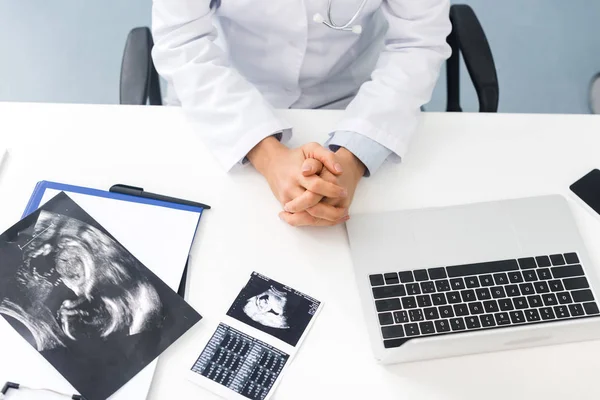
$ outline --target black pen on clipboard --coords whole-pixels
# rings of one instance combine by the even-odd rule
[[[194,207],[198,207],[206,209],[211,209],[211,206],[201,203],[162,195],[153,193],[147,192],[142,188],[121,184],[114,184],[109,190],[110,192],[134,196],[144,198],[168,202],[176,204],[185,205]]]

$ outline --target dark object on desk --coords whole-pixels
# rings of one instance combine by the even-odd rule
[[[207,209],[211,209],[211,206],[201,203],[186,200],[162,195],[153,193],[147,192],[142,188],[120,184],[114,184],[109,190],[110,192],[117,193],[139,197],[162,201],[177,204]]]
[[[461,111],[459,99],[459,50],[463,53],[464,60],[478,95],[480,112],[497,112],[499,91],[496,70],[489,44],[481,25],[471,7],[464,5],[453,5],[450,9],[450,17],[453,28],[448,38],[453,54],[447,62],[447,111]],[[150,54],[153,46],[151,31],[146,27],[137,27],[130,31],[124,51],[120,84],[121,98],[120,104],[131,104],[144,105],[148,104],[148,99],[151,105],[160,105],[160,86],[158,76]],[[220,0],[213,3],[218,8]]]
[[[600,216],[600,170],[594,169],[576,182],[570,186],[570,190],[576,195],[594,211]]]
[[[472,8],[467,5],[457,4],[450,7],[450,18],[452,25],[452,31],[446,40],[452,49],[452,55],[446,62],[447,82],[447,112],[462,112],[460,105],[460,53],[462,52],[464,61],[478,96],[480,112],[498,112],[499,88],[495,65],[489,44],[483,29]]]
[[[99,400],[107,398],[131,379],[197,322],[201,319],[200,315],[130,253],[108,232],[63,192],[9,229],[12,234],[0,234],[0,315],[88,400]],[[17,237],[7,242],[6,237]]]
[[[17,383],[11,382],[6,382],[1,391],[0,392],[2,395],[6,395],[9,389],[20,389],[21,385]],[[65,394],[65,396],[70,396],[70,399],[75,400],[84,400],[86,399],[82,396],[77,394],[69,395]],[[29,388],[27,389],[34,390],[40,390],[44,391],[45,390],[53,392],[58,394],[58,393],[52,390],[44,389],[37,389]],[[23,386],[23,388],[27,388],[25,387]]]

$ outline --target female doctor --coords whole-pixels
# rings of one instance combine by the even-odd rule
[[[348,209],[360,178],[374,173],[385,160],[398,162],[405,153],[411,137],[416,130],[420,107],[429,100],[441,66],[450,53],[446,38],[450,31],[449,0],[153,0],[154,62],[159,73],[168,83],[169,103],[181,105],[208,146],[226,169],[248,161],[266,178],[274,194],[284,208],[279,216],[291,225],[331,225],[348,220]],[[283,144],[291,137],[292,127],[273,111],[279,108],[345,108],[345,113],[323,146],[312,143],[290,150]]]

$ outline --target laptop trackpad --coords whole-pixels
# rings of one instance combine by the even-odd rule
[[[416,239],[415,243],[418,248],[423,260],[427,260],[434,265],[449,265],[514,258],[519,253],[520,247],[510,214],[496,203],[485,203],[463,207],[442,208],[414,214],[412,221],[413,231]]]

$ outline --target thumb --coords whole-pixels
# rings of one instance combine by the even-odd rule
[[[322,162],[316,159],[312,158],[308,158],[304,160],[304,161],[301,168],[302,172],[302,175],[306,177],[309,176],[313,175],[320,174],[323,168],[323,166]]]
[[[321,162],[323,166],[335,175],[340,175],[343,171],[342,165],[337,161],[335,153],[332,152],[325,148],[321,146],[317,146],[309,153],[309,158],[313,158]]]

